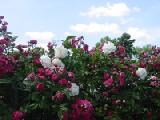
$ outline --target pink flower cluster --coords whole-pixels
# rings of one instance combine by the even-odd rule
[[[93,112],[94,112],[93,106],[90,101],[86,100],[77,100],[75,104],[72,104],[72,110],[73,111],[64,113],[63,120],[95,120],[93,116]]]
[[[159,87],[160,85],[160,80],[159,82],[158,77],[155,76],[151,76],[151,80],[150,85],[154,87]]]
[[[25,114],[23,113],[25,112],[17,111],[15,112],[13,112],[12,115],[12,120],[22,120]]]
[[[71,82],[75,82],[74,74],[75,73],[71,72],[64,71],[64,74],[67,74],[66,78],[65,78],[61,76],[62,74],[61,72],[61,74],[53,72],[53,71],[48,68],[38,68],[36,73],[34,72],[32,72],[27,75],[27,79],[32,81],[36,81],[37,85],[36,83],[36,89],[40,91],[43,91],[45,89],[45,85],[44,82],[48,80],[50,80],[55,84],[62,86],[64,86],[68,88],[71,88],[72,84],[71,86]],[[59,93],[58,91],[57,95]]]
[[[8,73],[12,73],[14,70],[14,65],[16,61],[15,60],[13,57],[4,55],[0,55],[0,76]]]

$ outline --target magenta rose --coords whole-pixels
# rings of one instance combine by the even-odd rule
[[[12,120],[21,120],[23,118],[24,114],[24,113],[20,111],[15,111],[17,112],[13,112],[12,115]]]
[[[112,86],[113,82],[113,79],[111,78],[109,79],[104,81],[103,83],[105,87],[108,87]]]
[[[74,73],[72,72],[68,72],[68,77],[74,77]]]
[[[109,79],[110,76],[108,72],[106,72],[103,74],[103,78],[104,80]]]
[[[58,83],[61,85],[67,85],[68,81],[65,79],[61,79],[61,81],[60,79]]]
[[[30,40],[29,43],[32,44],[37,44],[37,40]]]
[[[52,81],[56,81],[58,79],[58,75],[56,74],[52,74],[51,79]]]
[[[43,83],[39,83],[36,85],[36,89],[40,91],[44,90],[44,88],[45,88]]]

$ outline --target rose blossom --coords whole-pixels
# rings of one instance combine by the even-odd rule
[[[60,101],[63,100],[64,96],[64,93],[63,93],[59,91],[58,90],[54,96],[52,96],[52,100]]]
[[[37,90],[41,91],[44,90],[44,84],[42,83],[38,83],[36,86]]]
[[[12,115],[12,120],[21,120],[23,118],[24,114],[24,113],[20,111],[15,111],[17,112],[13,112]]]
[[[51,76],[52,75],[52,71],[50,69],[46,68],[45,70],[45,74],[48,76]]]
[[[68,77],[74,77],[74,73],[72,72],[68,72]]]
[[[110,73],[104,72],[103,77],[104,80],[109,79],[110,75],[108,74]]]
[[[47,46],[49,48],[47,49],[52,49],[54,45],[54,43],[53,45],[50,41]]]
[[[102,48],[102,52],[103,50],[104,54],[108,54],[112,52],[115,52],[116,51],[116,47],[112,42],[108,41],[108,43],[104,43],[103,47]]]
[[[120,72],[119,76],[120,86],[123,86],[125,83],[125,73],[124,72]]]
[[[44,69],[42,68],[38,68],[37,72],[39,73],[37,74],[44,75]]]
[[[109,79],[104,81],[103,84],[106,86],[104,87],[108,87],[112,86],[113,82],[113,79],[111,78]]]
[[[28,74],[27,78],[31,80],[35,80],[35,74],[36,73],[32,72]]]
[[[59,59],[54,59],[53,61],[52,59],[52,64],[57,66],[63,69],[65,66],[61,60]]]
[[[118,46],[118,49],[121,54],[124,53],[125,53],[125,47],[121,46]]]
[[[58,75],[56,74],[52,74],[51,80],[56,81],[58,77]]]
[[[86,44],[84,44],[83,49],[84,51],[88,51],[88,45]]]
[[[30,40],[29,43],[32,44],[37,44],[37,40]]]
[[[45,76],[44,75],[38,74],[38,78],[42,80],[46,80]]]
[[[41,63],[39,59],[40,58],[37,58],[33,60],[33,64],[38,65],[42,64]]]
[[[154,76],[151,76],[151,79],[155,81],[158,80],[158,77]]]
[[[66,48],[62,47],[58,47],[54,49],[55,51],[55,58],[65,58],[68,54],[68,50]]]
[[[0,19],[4,19],[4,16],[0,16]]]
[[[136,70],[136,75],[140,77],[140,79],[144,80],[147,75],[147,72],[145,68],[138,68],[137,72]]]
[[[108,97],[109,96],[108,92],[104,92],[103,91],[102,96]]]
[[[40,61],[43,67],[46,68],[50,68],[52,66],[51,59],[46,55],[44,55],[40,57]]]
[[[70,90],[69,95],[71,96],[75,96],[79,94],[79,86],[75,83],[71,83],[71,88],[69,88],[69,92]]]
[[[68,81],[65,79],[61,79],[61,81],[60,79],[58,83],[61,85],[67,85]]]

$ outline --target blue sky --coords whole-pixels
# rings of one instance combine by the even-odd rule
[[[66,35],[74,35],[78,36],[83,35],[86,42],[93,46],[97,42],[103,37],[107,35],[112,37],[112,38],[120,36],[123,32],[127,32],[131,34],[133,38],[137,38],[135,45],[142,46],[146,44],[151,44],[160,45],[160,9],[160,0],[0,0],[1,8],[0,15],[4,15],[9,24],[9,31],[12,31],[14,34],[19,36],[16,43],[25,43],[31,39],[37,39],[40,46],[45,46],[49,41],[65,39]]]

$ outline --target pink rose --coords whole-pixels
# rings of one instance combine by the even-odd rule
[[[0,54],[3,53],[4,50],[1,46],[0,49]]]
[[[52,49],[54,44],[53,45],[50,41],[47,46],[49,48],[47,49]]]
[[[36,86],[37,90],[41,91],[44,90],[44,84],[42,83],[38,83]]]
[[[52,98],[52,100],[60,101],[63,100],[64,96],[64,93],[60,92],[61,91],[57,91],[56,93]]]
[[[131,64],[132,69],[133,68],[136,68],[138,66],[135,64]]]
[[[21,120],[23,118],[24,114],[24,113],[20,111],[15,111],[17,112],[13,112],[12,115],[12,120]]]
[[[68,72],[68,77],[74,77],[74,73],[72,72]]]
[[[51,80],[56,81],[58,79],[58,75],[56,74],[52,74],[51,79]]]
[[[124,72],[120,72],[119,77],[120,86],[123,86],[125,83],[125,73]]]
[[[1,39],[0,42],[1,45],[5,45],[3,44],[7,45],[9,41],[5,40],[6,39]]]
[[[0,19],[4,19],[4,16],[0,16]]]
[[[84,44],[83,49],[84,51],[88,51],[88,45],[86,44]]]
[[[40,58],[37,58],[33,60],[33,64],[38,65],[42,64],[41,63],[39,59]]]
[[[67,85],[68,81],[65,79],[61,79],[61,81],[60,79],[58,83],[61,85]]]
[[[103,91],[102,96],[108,97],[109,96],[108,92],[104,92]]]
[[[37,40],[30,40],[29,43],[32,44],[37,44]]]
[[[103,84],[106,86],[104,87],[108,87],[112,86],[113,82],[113,79],[111,78],[109,79],[104,81]]]
[[[33,80],[35,80],[35,74],[36,73],[32,72],[28,74],[27,78]]]
[[[38,74],[43,75],[44,75],[45,72],[43,68],[38,68],[38,71],[37,69]]]
[[[141,68],[145,68],[146,67],[146,63],[144,62],[140,62],[140,66]]]
[[[38,74],[38,78],[42,80],[46,80],[45,76],[44,75]]]
[[[158,77],[154,76],[151,76],[151,79],[155,81],[158,80]]]
[[[156,56],[152,55],[151,58],[152,60],[156,60],[158,58]]]
[[[121,54],[124,53],[125,53],[125,47],[121,46],[118,46],[118,49]]]
[[[104,80],[109,79],[110,76],[109,73],[105,72],[103,75],[103,78]]]
[[[46,68],[45,70],[45,74],[48,76],[52,76],[52,71],[50,69]]]

